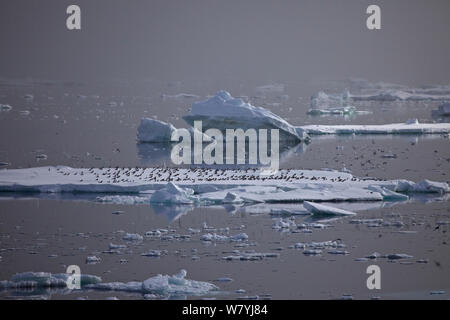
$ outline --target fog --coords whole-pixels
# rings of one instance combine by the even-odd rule
[[[450,82],[450,0],[398,0],[394,1],[338,0],[287,0],[277,1],[255,0],[149,0],[94,0],[43,0],[39,1],[19,0],[3,0],[0,5],[0,77],[29,77],[45,79],[78,80],[111,79],[145,79],[152,78],[164,80],[213,79],[236,78],[254,81],[301,81],[319,79],[341,79],[349,77],[361,77],[376,81],[380,80],[413,85]],[[66,7],[72,3],[81,6],[82,31],[70,31],[66,29]],[[369,4],[378,4],[381,8],[381,30],[371,31],[366,28],[366,9]]]

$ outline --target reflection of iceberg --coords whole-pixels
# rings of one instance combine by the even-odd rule
[[[156,214],[166,215],[169,221],[174,221],[178,219],[182,216],[185,215],[194,209],[194,206],[190,205],[170,204],[172,205],[153,203],[151,203],[151,207]]]

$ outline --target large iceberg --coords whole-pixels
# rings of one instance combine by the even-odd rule
[[[290,125],[287,121],[268,110],[261,107],[257,107],[245,102],[241,99],[232,97],[227,91],[219,91],[216,95],[207,100],[193,103],[190,114],[183,117],[188,124],[193,126],[195,120],[201,120],[204,130],[216,128],[220,130],[233,129],[280,129],[280,134],[279,136],[281,141],[301,141],[307,138],[303,129]]]

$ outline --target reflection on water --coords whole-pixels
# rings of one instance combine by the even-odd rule
[[[141,197],[145,201],[134,202],[137,195],[121,195],[121,202],[114,202],[114,204],[123,205],[132,205],[149,206],[155,214],[166,216],[168,221],[172,222],[189,213],[198,208],[215,209],[219,209],[224,210],[230,214],[258,215],[285,216],[306,216],[310,219],[316,221],[325,219],[322,217],[313,216],[303,207],[302,203],[250,203],[228,204],[207,204],[201,203],[189,205],[187,204],[170,204],[150,203],[149,198]],[[331,206],[350,211],[355,212],[388,208],[401,204],[416,202],[427,203],[446,201],[450,201],[450,194],[422,194],[418,193],[409,195],[409,199],[401,201],[373,201],[351,202],[333,202]],[[34,199],[51,200],[80,201],[94,202],[98,204],[108,204],[108,202],[99,202],[99,199],[106,194],[62,193],[55,194],[43,193],[12,193],[4,192],[0,194],[0,200],[30,200]]]

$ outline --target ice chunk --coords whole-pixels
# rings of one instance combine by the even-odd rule
[[[154,203],[185,204],[191,204],[199,201],[198,196],[194,196],[194,192],[193,189],[187,188],[181,188],[175,184],[170,181],[165,188],[159,190],[154,192],[150,198],[150,202]]]
[[[369,189],[379,193],[383,196],[383,200],[408,200],[409,198],[407,195],[401,194],[390,190],[384,187],[376,186],[372,185],[367,188]]]
[[[341,209],[336,208],[328,206],[321,204],[314,203],[306,201],[303,204],[304,207],[313,214],[320,215],[355,215],[355,213]]]
[[[87,256],[86,259],[86,264],[96,264],[101,262],[101,258],[100,258],[96,256]]]
[[[141,234],[133,233],[126,233],[123,237],[122,239],[126,241],[141,241],[143,240],[143,236],[139,235]]]
[[[280,117],[261,107],[256,107],[244,102],[242,99],[234,98],[226,91],[219,91],[216,95],[207,100],[193,103],[190,114],[183,117],[187,123],[194,127],[194,120],[202,120],[202,124],[204,129],[216,128],[220,130],[233,129],[280,129],[280,140],[285,141],[301,141],[307,138],[307,137],[301,128],[296,128]]]
[[[0,112],[7,112],[13,109],[12,108],[10,105],[6,104],[0,104]]]
[[[413,182],[405,180],[399,180],[398,184],[395,190],[396,192],[409,193],[407,192],[414,193],[446,193],[450,192],[450,188],[447,182],[436,182],[428,180],[424,180],[418,183]]]
[[[223,201],[224,204],[229,203],[240,203],[244,202],[244,200],[240,198],[237,194],[232,192],[228,192]]]
[[[142,118],[140,124],[138,128],[137,140],[140,142],[170,142],[172,135],[176,129],[172,124],[150,118]]]

